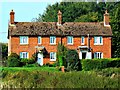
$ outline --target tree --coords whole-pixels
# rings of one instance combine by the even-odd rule
[[[8,55],[8,48],[7,44],[3,43],[2,44],[2,59],[6,59]]]
[[[120,57],[120,3],[116,6],[117,8],[113,10],[117,11],[114,13],[114,17],[112,18],[111,22],[113,33],[112,46],[113,53],[113,57]]]
[[[89,12],[88,14],[80,16],[80,17],[75,19],[75,22],[97,22],[98,20],[98,12]]]

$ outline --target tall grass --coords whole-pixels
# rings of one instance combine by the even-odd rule
[[[118,76],[113,78],[110,77],[112,76],[103,76],[97,71],[89,71],[67,72],[66,73],[60,72],[55,72],[51,70],[50,72],[46,70],[45,70],[45,66],[44,69],[44,70],[38,69],[33,69],[28,68],[20,70],[19,68],[15,69],[9,68],[4,68],[2,71],[2,75],[3,81],[1,87],[8,88],[118,88],[119,86],[119,80]],[[116,72],[120,69],[116,68],[115,69]],[[107,70],[103,70],[105,74],[105,72]],[[110,68],[109,70],[111,70]],[[47,69],[47,66],[46,68]],[[13,71],[14,70],[16,71]]]

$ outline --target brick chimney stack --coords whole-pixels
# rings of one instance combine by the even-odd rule
[[[61,25],[62,23],[62,13],[59,9],[58,14],[58,25]]]
[[[12,10],[11,9],[10,16],[10,24],[14,24],[14,16],[15,12]]]
[[[110,26],[109,23],[110,22],[109,18],[109,14],[106,9],[104,16],[104,26]]]

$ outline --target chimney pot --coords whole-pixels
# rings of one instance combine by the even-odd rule
[[[58,14],[58,25],[61,25],[62,23],[62,13],[59,9]]]
[[[104,16],[104,26],[110,26],[109,23],[110,22],[109,18],[109,14],[107,10],[106,9]]]
[[[14,17],[15,11],[14,13],[13,8],[10,13],[10,24],[14,24]]]

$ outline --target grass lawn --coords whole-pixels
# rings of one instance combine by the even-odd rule
[[[56,72],[59,71],[56,67],[0,67],[0,70],[9,71],[19,71],[23,70],[28,71],[37,71],[35,70],[43,71],[47,71],[51,72],[52,71]]]

